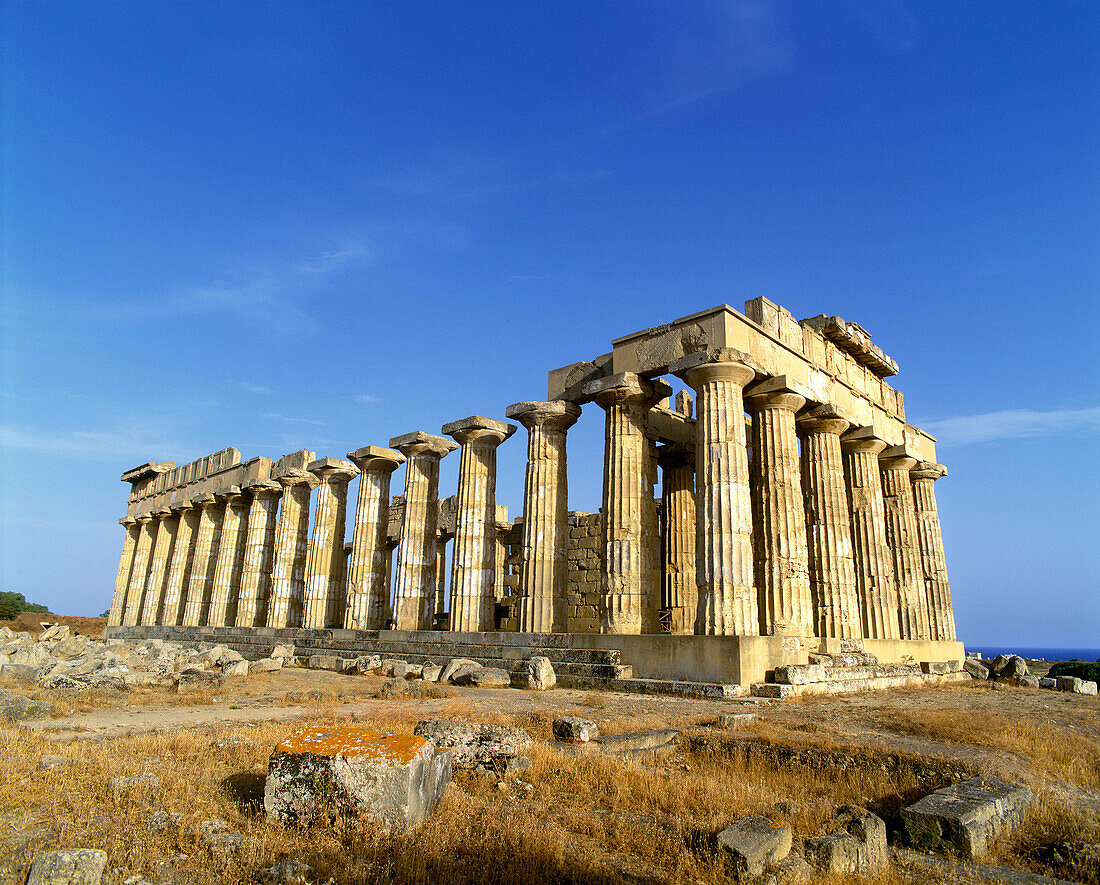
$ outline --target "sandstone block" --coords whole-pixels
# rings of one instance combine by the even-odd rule
[[[786,858],[790,851],[792,842],[791,827],[775,826],[766,818],[758,816],[745,816],[717,834],[717,844],[720,851],[726,855],[728,861],[737,872],[753,876],[762,876],[767,866],[776,864]]]
[[[554,737],[561,741],[574,742],[588,742],[597,739],[600,735],[599,728],[594,721],[578,717],[569,716],[556,718],[553,722],[552,729]]]
[[[533,656],[527,663],[525,668],[526,688],[534,690],[548,690],[555,687],[557,683],[557,679],[549,658],[544,656]]]
[[[266,814],[284,823],[307,823],[329,821],[346,814],[359,813],[379,824],[386,832],[400,832],[415,828],[437,807],[451,779],[452,753],[438,750],[431,741],[421,736],[391,735],[360,728],[341,728],[325,731],[307,729],[294,734],[278,746],[270,760],[264,802]]]
[[[487,767],[505,767],[510,759],[524,754],[534,745],[530,735],[521,728],[458,721],[433,719],[419,722],[414,733],[431,741],[438,748],[452,751],[454,768],[471,769],[483,764]]]
[[[27,881],[28,885],[100,885],[107,865],[107,856],[104,851],[96,849],[71,849],[46,853],[38,856],[33,862]]]
[[[986,680],[990,678],[990,668],[977,659],[968,657],[963,663],[963,669],[966,673],[970,674],[973,679]]]
[[[888,853],[885,821],[865,809],[854,806],[848,806],[841,809],[833,825],[834,832],[824,836],[807,840],[805,845],[806,860],[821,872],[834,874],[871,873],[884,869],[888,862]]]
[[[932,793],[902,811],[901,816],[910,841],[914,846],[926,850],[932,849],[960,855],[968,859],[976,859],[983,854],[992,838],[1016,829],[1033,797],[1027,789],[987,776],[979,776]]]

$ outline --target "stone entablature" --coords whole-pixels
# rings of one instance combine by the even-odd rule
[[[784,309],[760,297],[746,304],[744,315],[725,305],[614,340],[610,354],[549,372],[549,400],[515,402],[504,413],[525,429],[527,460],[522,517],[509,523],[507,508],[496,503],[496,452],[519,428],[494,418],[476,415],[443,425],[440,436],[418,430],[334,458],[307,451],[245,461],[233,447],[187,464],[147,463],[122,474],[131,491],[109,625],[329,629],[577,634],[774,637],[774,648],[811,650],[846,641],[955,641],[955,629],[934,484],[947,470],[935,462],[935,440],[905,421],[902,396],[885,382],[898,367],[857,324],[827,314],[798,322]],[[605,435],[603,504],[598,515],[568,512],[567,439],[583,408],[602,417]],[[440,496],[440,461],[456,451],[460,460],[457,494]],[[676,376],[690,388],[674,397],[661,375]],[[403,495],[390,496],[390,475],[400,467]]]

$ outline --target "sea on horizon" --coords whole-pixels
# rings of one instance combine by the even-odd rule
[[[1018,655],[1026,659],[1050,661],[1068,661],[1079,660],[1092,663],[1100,660],[1100,649],[1094,648],[1077,649],[1067,648],[1034,648],[1006,645],[984,646],[971,646],[964,643],[967,653],[979,652],[983,659],[992,659],[1001,654],[1012,655]]]

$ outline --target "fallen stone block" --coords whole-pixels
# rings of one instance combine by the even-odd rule
[[[1039,677],[1039,687],[1045,689],[1057,689],[1057,679],[1054,677]]]
[[[492,688],[509,687],[511,683],[511,676],[505,669],[480,667],[468,671],[460,676],[452,678],[452,682],[457,685],[470,685],[480,688]]]
[[[289,660],[295,657],[295,645],[289,644],[275,644],[269,657],[275,659]]]
[[[963,663],[963,670],[975,679],[986,680],[990,679],[990,668],[978,659],[968,657]]]
[[[1006,667],[1011,656],[1010,655],[1000,654],[987,664],[991,673],[995,675],[1000,675],[1002,670]]]
[[[474,669],[481,668],[481,664],[470,659],[462,658],[455,658],[448,662],[444,667],[439,678],[440,683],[454,682],[455,676],[461,676]]]
[[[376,697],[383,699],[391,699],[408,694],[408,686],[405,680],[401,678],[391,678],[382,685]]]
[[[758,697],[780,699],[790,697],[793,693],[793,687],[789,684],[767,683],[753,683],[751,686],[751,695]]]
[[[1097,695],[1097,683],[1092,681],[1087,681],[1078,677],[1070,676],[1058,676],[1056,679],[1056,687],[1058,691],[1091,695]]]
[[[738,713],[724,713],[720,714],[715,724],[717,727],[725,729],[735,729],[742,728],[759,719],[758,714],[754,712],[740,712]]]
[[[71,630],[69,626],[58,624],[49,626],[37,636],[37,642],[58,642],[70,636]]]
[[[544,656],[534,656],[527,661],[524,670],[526,687],[531,690],[543,691],[554,688],[557,683],[557,678],[549,658]]]
[[[316,669],[332,671],[336,671],[338,666],[337,657],[333,655],[327,655],[315,654],[308,657],[308,667],[311,669]]]
[[[774,877],[775,885],[809,885],[814,877],[814,869],[799,855],[792,853],[785,858],[772,866],[770,870],[770,876]],[[765,882],[770,881],[766,877]]]
[[[47,719],[54,714],[55,710],[52,704],[32,700],[10,691],[0,688],[0,719],[12,722]]]
[[[820,872],[832,874],[872,873],[882,870],[888,864],[888,853],[885,821],[865,809],[855,806],[847,806],[840,809],[828,835],[807,840],[804,845],[806,860]]]
[[[404,678],[410,680],[422,679],[423,669],[422,665],[409,663],[405,666]]]
[[[281,670],[283,666],[282,660],[274,658],[266,658],[248,662],[248,673],[274,672]]]
[[[791,827],[777,826],[766,818],[759,816],[744,816],[717,834],[716,840],[719,851],[725,855],[727,861],[737,872],[751,876],[762,876],[766,867],[779,863],[789,854],[792,842]]]
[[[1012,655],[1004,665],[997,671],[997,675],[1005,678],[1020,677],[1025,677],[1029,675],[1029,672],[1026,661],[1021,657],[1017,655]]]
[[[64,661],[80,657],[88,651],[89,640],[85,636],[79,635],[73,635],[61,641],[51,649],[51,653],[56,659]]]
[[[439,682],[442,669],[440,666],[433,663],[427,663],[422,666],[422,679],[427,682]]]
[[[923,850],[933,850],[955,854],[967,859],[975,859],[981,856],[993,838],[1016,829],[1033,797],[1027,789],[987,776],[979,776],[932,793],[902,811],[901,815],[909,840],[913,846]]]
[[[221,688],[224,684],[225,678],[221,672],[198,669],[186,669],[179,674],[177,685],[177,693],[187,693]]]
[[[205,835],[204,840],[213,857],[222,863],[226,863],[245,850],[253,840],[238,832],[221,832]]]
[[[389,833],[414,829],[436,808],[451,779],[452,754],[422,736],[390,735],[363,728],[341,728],[329,730],[308,729],[297,732],[278,745],[270,760],[264,800],[267,815],[286,824],[330,821],[341,815],[358,813],[376,822]]]
[[[642,732],[600,736],[596,741],[604,753],[625,753],[646,752],[660,749],[672,744],[680,733],[678,729],[659,729]]]
[[[250,671],[250,665],[248,661],[243,659],[239,660],[226,662],[221,665],[223,675],[227,677],[233,677],[246,676]]]
[[[419,722],[413,733],[431,741],[435,746],[452,752],[453,766],[459,769],[472,769],[481,764],[491,768],[506,767],[509,758],[524,755],[532,747],[533,741],[526,731],[516,727],[433,719]]]
[[[100,885],[106,868],[107,856],[104,851],[96,849],[71,849],[46,853],[38,856],[33,862],[26,885]]]
[[[552,724],[552,730],[554,737],[561,741],[572,742],[587,742],[597,739],[600,735],[599,728],[594,721],[578,717],[557,717]]]
[[[408,665],[406,661],[398,659],[382,659],[381,664],[381,672],[383,676],[397,678],[404,678]]]
[[[922,673],[932,675],[945,675],[951,671],[949,663],[942,661],[921,661],[920,666]]]

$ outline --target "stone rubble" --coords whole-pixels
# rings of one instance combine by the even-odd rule
[[[413,733],[431,741],[439,748],[451,751],[454,769],[518,770],[525,766],[522,762],[517,765],[513,760],[523,758],[533,745],[532,737],[523,728],[449,720],[432,719],[419,722]]]
[[[792,831],[790,827],[774,824],[765,817],[751,815],[740,818],[716,835],[716,843],[720,853],[725,856],[729,865],[740,875],[763,876],[765,869],[783,861],[792,849]]]
[[[96,849],[69,849],[46,853],[38,856],[33,862],[26,885],[100,885],[106,868],[107,856],[104,851]]]

